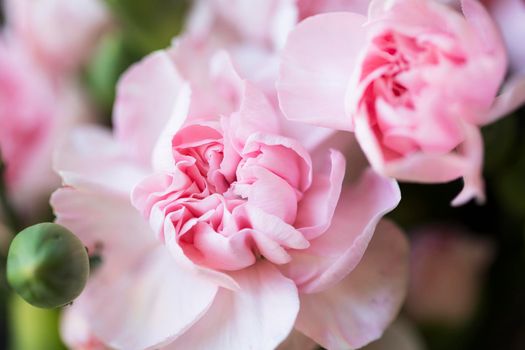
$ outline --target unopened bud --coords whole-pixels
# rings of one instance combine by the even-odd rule
[[[73,301],[84,289],[89,273],[89,257],[83,244],[75,235],[65,228],[59,225],[51,223],[42,223],[27,228],[20,232],[13,240],[9,249],[7,264],[7,278],[10,285],[24,300],[35,306],[45,308],[53,308],[62,306]]]

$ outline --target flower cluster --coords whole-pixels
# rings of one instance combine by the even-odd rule
[[[304,347],[305,339],[329,349],[359,348],[379,338],[397,315],[406,294],[409,273],[407,240],[399,228],[383,216],[395,208],[402,197],[396,180],[439,184],[463,177],[465,187],[452,203],[458,206],[474,198],[484,200],[482,172],[483,145],[479,128],[519,106],[525,97],[518,60],[510,54],[512,77],[505,80],[512,43],[500,36],[501,26],[487,10],[501,13],[500,5],[463,0],[460,5],[436,0],[309,1],[295,0],[247,1],[195,0],[184,31],[167,49],[155,52],[129,68],[119,81],[113,112],[113,131],[97,125],[77,128],[57,147],[54,166],[65,184],[50,198],[58,222],[77,234],[89,250],[103,259],[82,294],[66,312],[62,332],[67,345],[76,349],[266,349]],[[26,132],[35,141],[45,129],[32,122]],[[37,120],[40,113],[30,113]]]

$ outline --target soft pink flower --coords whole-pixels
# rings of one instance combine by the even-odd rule
[[[418,332],[416,327],[408,319],[401,317],[391,324],[391,325],[380,339],[366,346],[361,350],[424,350],[427,348],[424,343],[422,337]]]
[[[461,324],[469,319],[473,314],[478,303],[484,274],[494,254],[494,247],[489,240],[476,237],[464,229],[448,225],[429,225],[418,229],[413,232],[414,238],[411,255],[411,276],[409,292],[407,299],[407,309],[412,317],[420,321],[433,322],[442,322],[452,324]]]
[[[24,217],[36,214],[39,206],[45,203],[50,192],[59,185],[59,179],[51,170],[51,156],[55,141],[75,123],[86,118],[88,113],[84,97],[76,83],[64,77],[57,77],[42,69],[26,46],[14,37],[3,34],[0,38],[0,151],[2,159],[6,166],[5,180],[10,198]]]
[[[18,41],[23,42],[40,64],[46,65],[49,70],[65,70],[76,67],[88,58],[98,38],[109,23],[109,15],[102,1],[98,0],[41,0],[37,1],[27,0],[5,0],[7,24],[12,35],[16,36]]]
[[[326,129],[308,126],[308,132],[300,133],[305,127],[284,120],[254,84],[239,79],[226,52],[210,53],[209,57],[195,54],[197,47],[182,41],[171,50],[154,53],[128,71],[120,81],[114,113],[115,135],[99,128],[79,129],[57,154],[56,166],[66,186],[54,193],[52,200],[58,222],[73,230],[92,252],[101,253],[103,263],[71,310],[85,320],[94,337],[114,348],[137,349],[165,346],[169,349],[274,349],[295,329],[328,348],[358,347],[378,338],[395,316],[403,299],[406,279],[406,243],[400,230],[390,222],[383,222],[374,230],[382,216],[396,205],[400,197],[395,181],[382,178],[370,170],[350,169],[360,175],[357,180],[345,186],[340,197],[344,172],[344,159],[326,138]],[[197,57],[191,65],[188,57]]]
[[[299,24],[289,37],[283,53],[278,88],[281,107],[288,118],[342,130],[354,131],[359,142],[371,164],[377,171],[401,180],[431,183],[444,182],[463,177],[466,185],[453,203],[458,205],[474,197],[484,199],[483,184],[480,173],[482,164],[482,140],[478,127],[490,119],[488,113],[505,73],[506,63],[504,48],[494,24],[482,6],[475,0],[463,0],[464,16],[451,8],[431,0],[375,0],[370,3],[368,20],[364,15],[348,12],[325,14],[311,17]]]

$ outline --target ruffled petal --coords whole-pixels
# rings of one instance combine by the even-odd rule
[[[302,293],[313,293],[321,291],[334,285],[340,281],[358,265],[374,232],[376,225],[385,213],[393,209],[398,203],[400,199],[400,193],[396,182],[378,175],[369,169],[362,176],[356,184],[344,190],[334,215],[331,226],[324,234],[310,242],[310,246],[307,250],[289,252],[293,260],[281,268],[284,274],[295,281]]]
[[[294,224],[307,239],[312,239],[324,233],[330,226],[334,212],[340,197],[342,184],[345,172],[345,158],[340,152],[333,150],[329,150],[329,166],[320,163],[314,170],[314,176],[312,184],[299,203],[296,220]]]
[[[404,235],[396,226],[389,222],[382,222],[378,227],[377,231],[362,261],[352,273],[337,285],[323,292],[315,294],[301,294],[301,308],[296,325],[297,329],[327,349],[336,349],[359,348],[380,337],[384,331],[396,316],[404,299],[408,280],[408,243]]]
[[[128,153],[136,158],[146,165],[150,164],[151,154],[158,138],[165,125],[172,116],[176,108],[179,94],[184,91],[185,84],[171,59],[166,52],[160,51],[148,56],[141,62],[131,67],[123,76],[118,84],[116,101],[113,112],[116,137],[125,147]]]

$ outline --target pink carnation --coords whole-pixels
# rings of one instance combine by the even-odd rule
[[[372,166],[378,171],[401,180],[431,183],[444,182],[463,177],[466,185],[453,203],[458,205],[474,197],[483,200],[484,194],[481,176],[482,154],[482,140],[478,127],[491,120],[489,112],[506,70],[505,50],[495,25],[483,7],[475,0],[463,0],[464,16],[449,7],[431,0],[375,0],[370,3],[369,17],[350,12],[332,13],[311,17],[299,24],[289,37],[283,53],[278,88],[281,107],[288,118],[342,130],[354,131],[359,142]]]
[[[396,206],[400,198],[396,181],[383,178],[369,170],[351,169],[359,179],[343,186],[345,161],[323,128],[307,127],[284,120],[255,85],[239,79],[225,51],[196,56],[197,47],[182,41],[173,49],[152,54],[129,70],[120,81],[114,113],[115,136],[100,128],[79,129],[58,152],[56,166],[66,186],[53,194],[52,203],[59,222],[78,234],[90,251],[101,255],[103,263],[90,280],[86,289],[70,310],[86,323],[88,339],[98,339],[109,347],[135,349],[164,347],[168,349],[275,349],[294,329],[328,348],[359,347],[377,338],[394,318],[403,299],[406,280],[406,243],[400,230],[387,220],[376,225],[384,214]],[[201,58],[188,65],[187,57]],[[65,340],[74,339],[69,332],[66,328]]]

